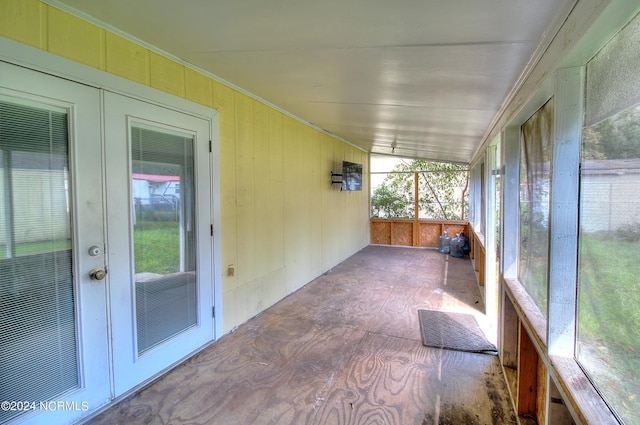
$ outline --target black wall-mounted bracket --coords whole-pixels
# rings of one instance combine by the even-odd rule
[[[332,172],[334,171],[331,171],[331,184],[342,184],[342,174],[337,174]],[[335,180],[335,177],[340,177],[340,180]]]

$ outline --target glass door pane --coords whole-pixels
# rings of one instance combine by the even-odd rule
[[[134,210],[133,219],[136,326],[138,349],[139,354],[197,323],[196,269],[194,223],[194,141],[192,136],[179,135],[133,125],[131,129],[131,149],[132,165],[131,184]]]
[[[114,393],[119,396],[189,355],[212,339],[214,323],[212,313],[213,289],[212,285],[211,186],[209,139],[210,133],[209,120],[113,93],[104,92],[105,132],[107,237],[109,242],[109,276],[111,284],[109,289],[113,351]]]
[[[46,401],[79,385],[73,279],[72,274],[70,197],[69,190],[68,120],[66,110],[26,102],[16,103],[0,99],[0,360],[0,400],[31,401]],[[0,423],[8,420],[21,412],[0,410]]]

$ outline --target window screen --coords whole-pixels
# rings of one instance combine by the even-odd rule
[[[519,280],[545,317],[547,313],[548,279],[549,226],[550,187],[553,127],[553,99],[551,99],[530,118],[521,128],[522,140],[520,172],[520,194],[519,198],[520,214],[520,247]]]
[[[640,265],[638,254],[640,250],[640,101],[639,72],[640,62],[637,47],[640,42],[640,19],[636,18],[626,27],[587,64],[586,124],[583,130],[583,140],[580,183],[577,342],[576,357],[595,385],[624,423],[640,423],[640,281]]]

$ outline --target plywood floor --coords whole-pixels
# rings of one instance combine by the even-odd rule
[[[421,346],[417,309],[430,309],[470,313],[482,320],[483,303],[469,259],[452,258],[429,249],[369,246],[204,350],[144,389],[93,419],[90,424],[327,424],[456,425],[517,424],[497,357]]]

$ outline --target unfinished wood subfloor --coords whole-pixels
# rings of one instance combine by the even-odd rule
[[[455,425],[517,424],[509,399],[506,383],[496,356],[425,347],[421,345],[417,309],[428,309],[470,313],[482,320],[483,305],[470,260],[449,257],[430,249],[369,246],[204,350],[144,389],[93,419],[90,424],[326,424]]]

